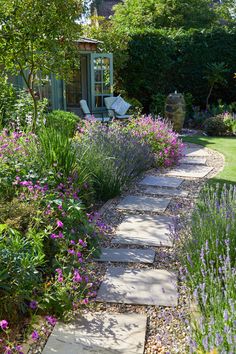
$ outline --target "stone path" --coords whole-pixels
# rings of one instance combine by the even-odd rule
[[[166,209],[173,198],[187,198],[189,192],[182,187],[185,178],[194,179],[205,177],[213,168],[206,166],[207,150],[199,147],[186,149],[186,155],[179,164],[161,176],[147,175],[138,183],[141,195],[130,195],[123,198],[117,206],[117,210],[122,213],[128,213],[117,229],[110,248],[103,248],[98,262],[109,262],[106,273],[98,291],[96,301],[100,303],[138,305],[162,307],[176,307],[178,303],[178,287],[177,282],[178,274],[171,269],[156,268],[153,263],[155,256],[158,257],[158,250],[159,246],[172,247],[172,242],[169,235],[169,229],[172,219],[169,215],[165,214]],[[109,354],[143,354],[145,345],[146,325],[148,318],[148,314],[132,313],[127,312],[122,314],[110,313],[109,312],[89,313],[81,315],[78,321],[68,325],[60,323],[56,325],[43,352],[45,354],[56,353],[81,354],[86,353]],[[146,268],[141,267],[146,263]]]

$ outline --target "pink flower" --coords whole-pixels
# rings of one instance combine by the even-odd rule
[[[0,320],[0,326],[2,330],[6,330],[8,327],[8,322],[6,320],[2,320],[1,322]]]
[[[75,254],[75,250],[71,249],[68,249],[68,253],[71,255],[74,255]]]
[[[58,220],[57,221],[57,226],[61,228],[63,228],[64,225],[62,221]]]
[[[59,239],[64,238],[64,236],[62,232],[60,231],[59,230],[58,238],[61,238]]]
[[[31,338],[36,341],[37,340],[39,339],[39,335],[37,331],[35,330],[34,330],[31,335]]]
[[[78,269],[75,269],[74,271],[73,282],[81,282],[82,280],[82,278],[79,273]]]
[[[78,243],[84,247],[88,246],[87,245],[87,243],[81,239],[80,238]]]
[[[56,322],[57,324],[57,319],[55,317],[51,316],[46,316],[45,318],[48,324],[52,325],[50,326],[55,326]]]
[[[53,233],[53,234],[50,235],[51,240],[52,239],[54,239],[58,238],[58,235],[57,235]]]

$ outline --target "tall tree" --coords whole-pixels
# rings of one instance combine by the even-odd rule
[[[161,28],[165,27],[170,28],[178,28],[180,27],[185,29],[194,28],[206,28],[211,26],[216,20],[216,15],[212,7],[212,0],[127,0],[115,6],[114,22],[118,25],[123,27],[124,31],[131,31],[135,28]]]
[[[76,43],[81,32],[81,27],[77,20],[83,12],[83,0],[0,0],[0,67],[13,75],[21,75],[33,100],[34,110],[33,124],[32,129],[34,130],[36,126],[37,112],[37,96],[35,91],[35,87],[39,73],[43,76],[47,75],[52,72],[63,78],[68,72],[78,57],[78,50]]]

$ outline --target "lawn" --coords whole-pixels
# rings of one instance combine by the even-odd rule
[[[211,181],[211,183],[232,183],[236,184],[236,138],[232,137],[219,137],[197,136],[192,137],[184,137],[183,140],[185,142],[199,144],[217,151],[223,154],[225,158],[225,166],[223,170],[215,177]]]

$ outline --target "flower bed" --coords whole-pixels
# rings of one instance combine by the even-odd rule
[[[67,128],[58,130],[51,125],[41,128],[36,134],[3,131],[0,137],[0,181],[1,185],[0,200],[0,290],[1,301],[0,310],[1,331],[3,335],[3,341],[0,345],[1,350],[6,353],[21,352],[21,347],[14,342],[15,337],[9,328],[24,318],[30,319],[38,315],[46,317],[45,334],[48,330],[47,326],[53,326],[57,318],[69,318],[75,309],[88,304],[97,295],[92,288],[96,281],[94,268],[90,261],[92,256],[99,252],[99,240],[107,232],[108,228],[94,211],[94,203],[117,195],[141,172],[153,165],[154,155],[159,156],[156,160],[156,164],[167,166],[181,155],[181,142],[165,123],[160,121],[152,121],[149,117],[140,119],[135,126],[133,119],[126,127],[115,123],[108,127],[94,122],[81,125],[75,137],[71,138]],[[42,333],[32,327],[32,340],[37,341]]]

